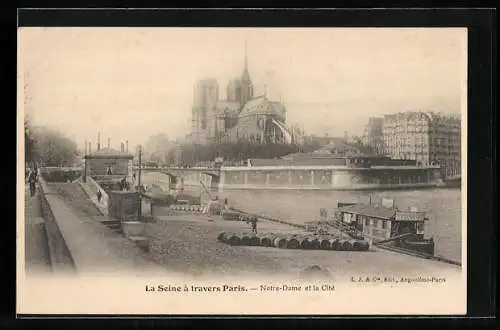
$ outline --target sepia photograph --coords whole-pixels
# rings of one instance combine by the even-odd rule
[[[136,27],[22,27],[18,29],[17,313],[38,314],[358,314],[466,314],[467,209],[467,28],[210,28]]]

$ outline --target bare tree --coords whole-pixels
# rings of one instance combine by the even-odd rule
[[[36,160],[41,162],[47,166],[71,166],[78,154],[77,143],[69,138],[59,131],[47,128],[41,128],[33,132],[33,137],[35,146],[34,149],[35,151],[34,156]]]

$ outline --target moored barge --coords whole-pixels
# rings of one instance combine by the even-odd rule
[[[407,211],[402,211],[395,207],[393,201],[389,200],[379,205],[352,203],[338,203],[337,208],[334,214],[334,222],[353,236],[364,239],[374,244],[382,244],[386,243],[395,247],[428,255],[434,255],[435,244],[434,239],[425,237],[425,223],[429,220],[425,212],[421,212],[413,208]]]

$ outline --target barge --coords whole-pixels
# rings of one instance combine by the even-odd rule
[[[386,244],[394,247],[427,255],[434,255],[435,246],[434,239],[425,237],[425,223],[429,220],[425,212],[421,212],[414,208],[407,211],[402,211],[395,207],[393,200],[387,200],[380,205],[353,203],[338,203],[333,218],[333,223],[347,233],[354,237],[364,239],[375,245]]]

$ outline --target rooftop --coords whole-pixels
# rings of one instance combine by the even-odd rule
[[[401,211],[397,209],[391,208],[386,208],[369,204],[355,204],[337,208],[339,211],[349,213],[362,215],[380,219],[402,221],[424,221],[428,219],[425,216],[425,212],[411,211]]]
[[[247,102],[241,111],[240,116],[258,115],[275,115],[282,116],[283,114],[281,108],[277,109],[276,102],[272,102],[268,100],[266,96],[259,96]]]
[[[345,206],[339,208],[339,211],[344,212],[363,215],[383,219],[389,219],[394,218],[396,211],[395,209],[390,209],[381,207],[377,207],[372,205],[366,204],[357,204],[353,205]]]
[[[135,157],[131,154],[126,152],[119,151],[115,149],[111,148],[103,148],[99,150],[91,153],[87,155],[85,155],[85,158],[119,158],[132,159]]]

